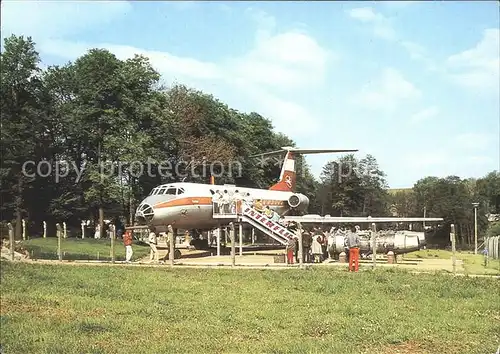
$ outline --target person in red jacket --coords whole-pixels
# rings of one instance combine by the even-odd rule
[[[123,241],[125,246],[126,252],[126,263],[130,263],[133,254],[132,245],[132,239],[133,241],[132,235],[132,231],[128,230],[124,233],[123,237]]]

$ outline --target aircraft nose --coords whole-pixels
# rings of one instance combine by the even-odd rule
[[[154,211],[152,207],[152,206],[146,203],[141,203],[137,209],[136,214],[136,219],[141,223],[150,223],[154,216]]]

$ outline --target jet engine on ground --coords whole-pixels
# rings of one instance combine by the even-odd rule
[[[302,194],[298,193],[291,196],[290,196],[288,200],[288,204],[290,208],[295,209],[301,211],[305,211],[307,208],[309,204],[309,200],[307,196],[306,196]]]
[[[375,234],[377,253],[380,254],[387,254],[387,252],[392,251],[396,254],[406,253],[418,250],[423,246],[418,233],[414,233],[405,231],[392,232],[394,231],[380,231]],[[330,244],[329,253],[337,255],[342,252],[346,252],[346,237],[341,235],[334,235]],[[369,255],[373,253],[372,241],[370,236],[369,235],[360,235],[360,239],[361,243],[360,248],[360,253]]]

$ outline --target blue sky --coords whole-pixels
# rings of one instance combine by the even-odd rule
[[[2,1],[2,37],[12,34],[33,36],[45,66],[64,63],[85,53],[90,48],[105,47],[123,59],[138,53],[148,56],[166,84],[183,83],[212,94],[232,107],[242,111],[255,111],[271,119],[277,130],[286,133],[302,148],[356,148],[360,157],[369,154],[375,155],[392,188],[410,187],[420,178],[430,175],[441,176],[479,177],[500,167],[500,74],[499,10],[496,2],[271,2],[80,2]],[[324,163],[335,156],[317,155],[306,158],[317,177]]]

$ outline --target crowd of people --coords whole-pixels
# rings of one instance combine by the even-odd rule
[[[349,270],[358,271],[359,265],[359,249],[360,245],[359,226],[353,226],[349,228],[341,228],[337,229],[333,227],[329,230],[324,230],[320,227],[304,228],[302,232],[303,263],[320,263],[331,258],[332,249],[336,246],[334,244],[336,236],[342,236],[345,241],[344,247],[347,252],[349,261]],[[299,239],[296,235],[287,245],[286,251],[287,255],[287,264],[299,263]],[[296,231],[297,225],[292,222],[285,225],[291,230]]]
[[[225,190],[221,191],[217,190],[212,197],[212,199],[214,206],[214,214],[236,214],[241,206],[241,202],[243,201],[250,205],[254,204],[253,203],[253,199],[249,193],[241,192],[238,190],[231,191]]]

